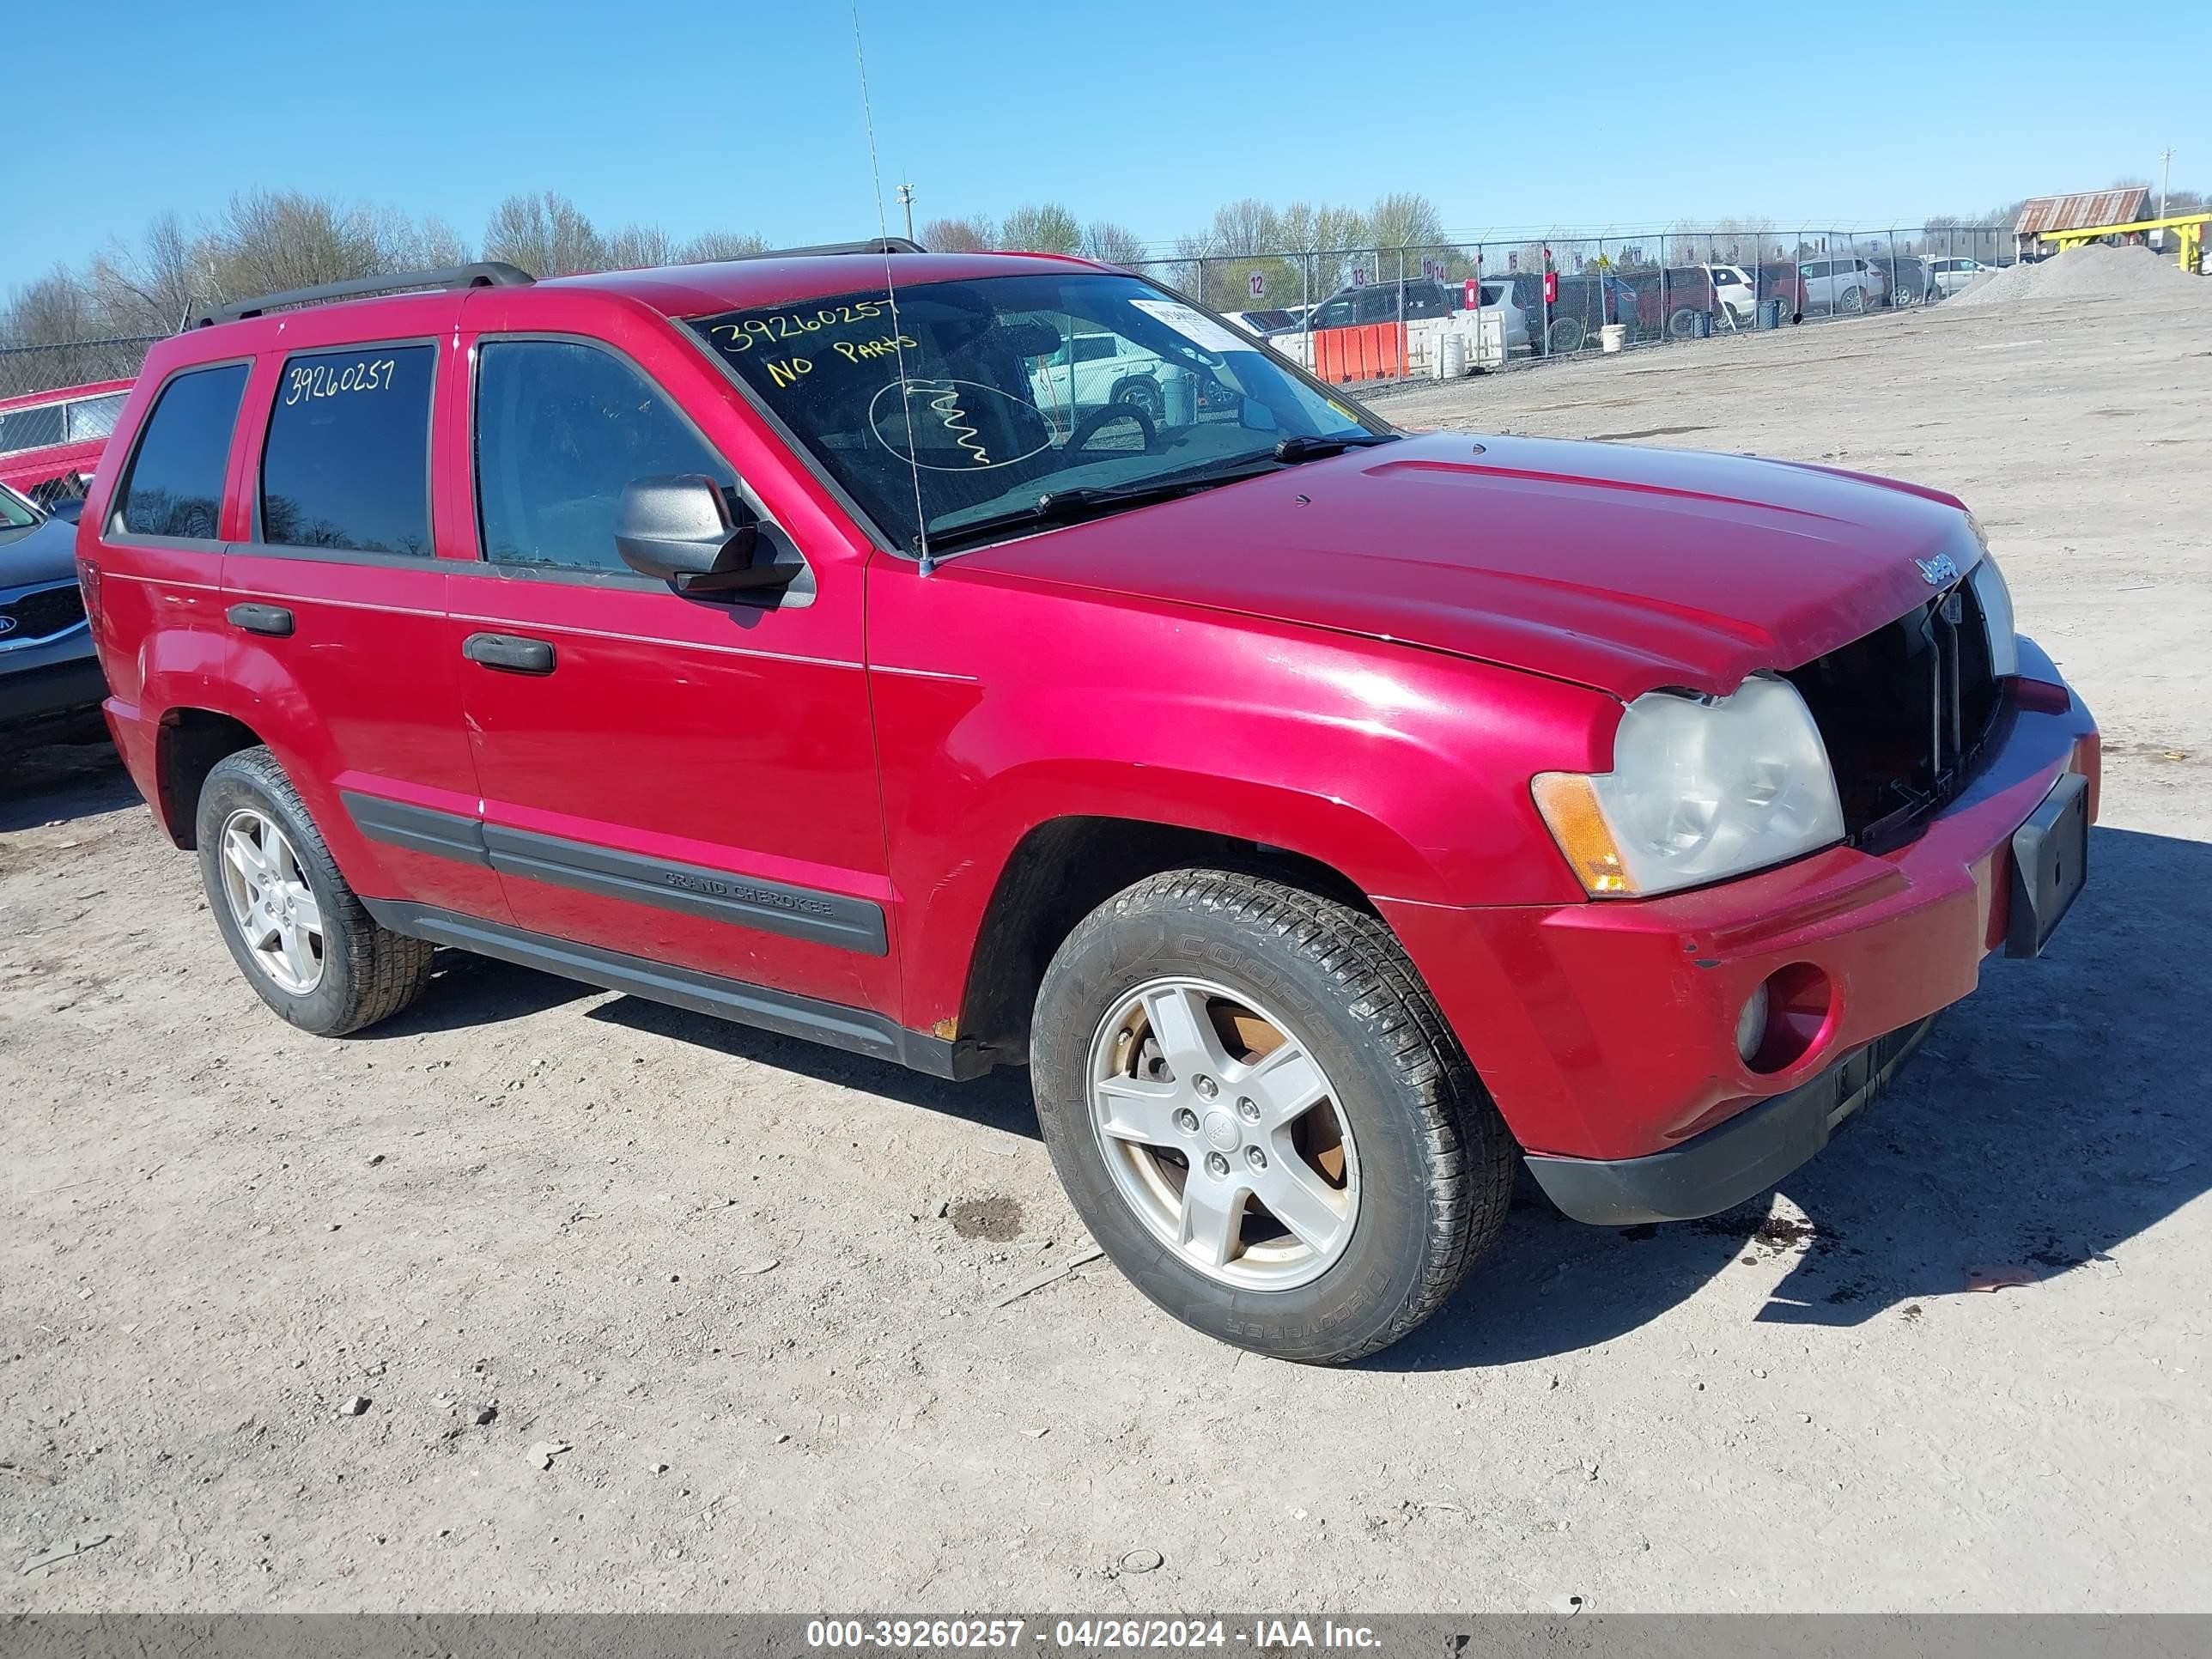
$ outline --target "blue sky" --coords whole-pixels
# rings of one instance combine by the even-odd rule
[[[917,220],[1050,198],[1164,242],[1237,196],[1364,203],[1389,188],[1426,192],[1452,229],[1635,227],[1759,213],[1781,222],[1883,223],[2155,173],[2160,148],[2176,149],[2174,184],[2212,188],[2212,118],[2154,66],[2207,59],[2212,6],[2160,0],[2087,15],[2078,3],[1901,5],[1461,0],[1407,8],[1331,3],[923,4],[860,0],[884,187],[915,181]],[[0,292],[137,229],[165,207],[203,217],[240,189],[295,188],[442,216],[473,242],[496,201],[515,191],[560,189],[600,223],[656,222],[680,238],[710,227],[757,231],[782,244],[872,234],[876,219],[846,0],[768,6],[746,0],[631,0],[619,7],[555,0],[394,0],[371,5],[213,3],[185,15],[150,0],[112,0],[89,25],[101,40],[134,42],[91,79],[65,50],[13,67],[0,185],[12,209],[0,250]],[[1731,37],[1686,24],[1698,16],[1759,18]]]

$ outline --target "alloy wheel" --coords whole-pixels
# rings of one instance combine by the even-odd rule
[[[1318,1279],[1343,1255],[1358,1218],[1358,1154],[1331,1081],[1290,1026],[1242,994],[1200,979],[1167,978],[1147,981],[1125,994],[1097,1030],[1090,1054],[1091,1125],[1116,1189],[1149,1231],[1200,1273],[1238,1289],[1288,1290]]]
[[[225,819],[219,842],[223,891],[234,921],[256,967],[280,988],[296,995],[308,995],[320,982],[324,969],[325,943],[319,905],[294,848],[275,821],[252,808],[240,808]]]

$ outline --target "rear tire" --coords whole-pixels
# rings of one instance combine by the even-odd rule
[[[237,751],[215,765],[202,787],[196,816],[197,842],[209,908],[240,969],[263,1000],[288,1022],[314,1035],[341,1036],[369,1026],[399,1012],[419,998],[430,979],[434,946],[383,928],[374,921],[338,870],[322,837],[280,763],[267,748]]]
[[[1566,355],[1579,350],[1584,343],[1586,331],[1582,322],[1575,318],[1559,318],[1550,324],[1547,337],[1547,346],[1548,354]]]
[[[1094,1237],[1139,1290],[1176,1318],[1222,1340],[1289,1361],[1340,1364],[1389,1346],[1431,1316],[1498,1232],[1511,1194],[1516,1153],[1508,1131],[1394,937],[1373,915],[1249,873],[1186,869],[1150,878],[1109,899],[1075,927],[1048,967],[1036,1003],[1031,1062],[1040,1125],[1060,1178]],[[1174,1036],[1176,1008],[1195,1012],[1184,1038]]]

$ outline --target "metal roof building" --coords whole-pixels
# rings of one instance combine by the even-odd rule
[[[2054,231],[2130,222],[2145,217],[2149,191],[2148,186],[2122,186],[2100,191],[2032,198],[2025,203],[2014,228],[2015,239],[2023,242]]]

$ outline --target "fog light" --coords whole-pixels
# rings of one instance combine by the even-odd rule
[[[1769,1019],[1770,997],[1767,983],[1762,982],[1747,1000],[1736,1022],[1735,1040],[1740,1056],[1747,1065],[1753,1061],[1765,1042]]]

